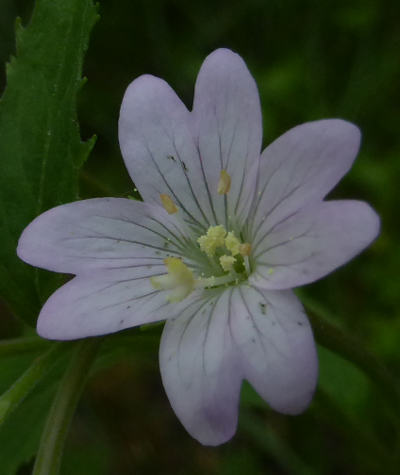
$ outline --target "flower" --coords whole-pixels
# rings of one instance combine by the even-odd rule
[[[53,293],[40,312],[37,332],[45,338],[66,340],[111,333],[130,327],[166,319],[160,349],[160,366],[163,383],[171,405],[188,432],[203,444],[216,445],[229,440],[236,430],[240,388],[243,379],[247,379],[273,409],[286,414],[298,414],[311,402],[317,379],[317,357],[311,328],[300,302],[291,289],[317,280],[355,256],[378,235],[380,220],[368,204],[357,201],[323,201],[326,195],[349,169],[359,149],[360,133],[356,126],[339,119],[321,120],[300,125],[290,130],[272,143],[260,155],[262,138],[260,102],[256,86],[242,59],[230,50],[220,49],[207,56],[196,81],[193,111],[189,111],[164,80],[148,75],[140,76],[128,87],[122,103],[119,125],[120,144],[125,163],[144,201],[110,198],[84,200],[56,207],[36,218],[24,231],[18,244],[18,256],[32,265],[77,276]]]

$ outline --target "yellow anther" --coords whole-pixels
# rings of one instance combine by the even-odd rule
[[[207,234],[200,236],[197,240],[198,244],[200,245],[200,249],[204,252],[208,253],[207,251],[208,243],[208,239]]]
[[[169,195],[165,194],[160,194],[160,198],[162,203],[162,205],[166,211],[170,214],[173,214],[177,212],[179,210],[178,209],[173,201]]]
[[[221,266],[224,271],[228,271],[232,270],[234,264],[236,260],[236,258],[232,256],[224,255],[220,257],[219,260]]]
[[[233,231],[232,231],[227,234],[227,235],[225,239],[225,246],[231,253],[234,256],[240,253],[240,246],[241,244],[238,238],[236,238]]]
[[[170,290],[174,291],[168,296],[168,302],[180,302],[192,292],[195,286],[195,280],[192,271],[183,263],[181,259],[173,257],[169,257],[164,260],[168,273],[157,277],[150,278],[151,283],[155,289],[164,290]]]
[[[242,243],[244,244],[240,244],[239,249],[239,253],[243,256],[249,256],[251,252],[251,244],[247,243]]]
[[[227,172],[226,170],[222,169],[220,174],[220,178],[218,184],[218,189],[217,187],[218,194],[226,194],[229,192],[231,184],[231,180],[230,176]]]
[[[200,245],[200,249],[204,252],[210,257],[214,256],[215,252],[217,248],[223,246],[226,234],[226,231],[223,225],[219,225],[217,226],[212,226],[208,229],[206,234],[198,238],[197,241]]]

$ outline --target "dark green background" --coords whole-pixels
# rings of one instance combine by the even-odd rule
[[[229,47],[243,56],[259,87],[264,117],[264,145],[292,126],[313,119],[339,117],[355,122],[363,131],[363,144],[355,166],[330,196],[366,200],[374,206],[382,218],[382,233],[372,247],[348,265],[322,281],[302,289],[301,294],[315,302],[333,323],[358,339],[384,362],[394,374],[399,374],[400,360],[399,276],[400,272],[399,232],[400,132],[400,3],[393,1],[346,1],[276,0],[218,1],[105,0],[100,2],[100,20],[94,28],[84,68],[88,83],[80,94],[79,113],[83,138],[98,135],[97,143],[81,175],[81,197],[133,195],[133,186],[124,168],[117,141],[118,112],[124,91],[131,80],[143,73],[150,73],[166,79],[190,108],[196,74],[204,57],[217,47]],[[162,388],[158,371],[157,352],[159,328],[145,332],[135,332],[118,354],[111,351],[112,341],[104,346],[97,372],[89,384],[73,424],[63,465],[64,475],[153,474],[367,474],[396,473],[396,462],[387,457],[399,454],[398,414],[393,414],[379,388],[352,365],[324,349],[320,349],[320,385],[313,404],[304,415],[293,418],[274,413],[248,389],[244,390],[239,429],[233,441],[218,448],[204,448],[188,436],[172,412]],[[0,91],[5,85],[4,65],[14,48],[13,22],[18,14],[28,22],[32,2],[0,0]],[[0,330],[6,335],[14,329],[11,318],[5,314]],[[28,466],[19,473],[30,473]]]

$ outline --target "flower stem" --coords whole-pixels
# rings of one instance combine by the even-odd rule
[[[97,338],[84,340],[76,344],[76,348],[69,365],[60,383],[52,405],[49,412],[42,435],[32,475],[58,475],[61,462],[61,458],[68,429],[85,384],[90,367],[95,358],[96,353],[101,340]]]

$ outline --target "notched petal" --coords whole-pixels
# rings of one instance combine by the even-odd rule
[[[250,282],[267,289],[286,289],[310,283],[326,275],[353,258],[368,246],[377,237],[380,227],[380,221],[378,215],[368,204],[359,201],[345,200],[323,202],[310,206],[296,213],[273,228],[261,228],[266,235],[261,234],[254,250],[255,269],[250,278]]]
[[[69,340],[112,333],[135,326],[162,320],[171,316],[172,308],[167,305],[166,293],[154,289],[150,282],[150,278],[161,274],[165,267],[158,264],[153,266],[144,266],[121,270],[107,270],[76,277],[60,288],[50,297],[41,310],[37,325],[38,334],[45,338],[59,340]]]
[[[234,353],[227,323],[229,299],[229,293],[225,292],[219,296],[208,300],[203,298],[186,305],[179,317],[166,323],[162,337],[160,351],[160,368],[164,386],[170,402],[176,414],[189,433],[204,445],[217,445],[225,442],[231,438],[236,430],[241,377],[237,370],[236,358]]]
[[[243,285],[234,291],[232,298],[230,324],[232,336],[240,352],[241,358],[240,365],[245,379],[249,381],[260,395],[277,411],[288,414],[297,414],[306,409],[312,398],[316,385],[318,373],[317,356],[312,331],[301,304],[292,292],[288,291],[274,292]]]
[[[353,124],[340,119],[327,119],[302,124],[291,129],[278,138],[263,151],[260,162],[260,172],[256,199],[253,205],[252,214],[253,218],[252,239],[257,239],[261,224],[271,227],[290,216],[305,206],[319,201],[332,189],[350,168],[358,152],[359,148],[361,135],[359,129]]]
[[[160,263],[168,256],[180,256],[185,245],[186,231],[174,217],[167,214],[161,207],[127,199],[113,198],[100,198],[71,203],[54,208],[37,217],[24,231],[19,241],[17,252],[20,258],[32,265],[59,272],[77,274],[96,269],[113,268]]]

